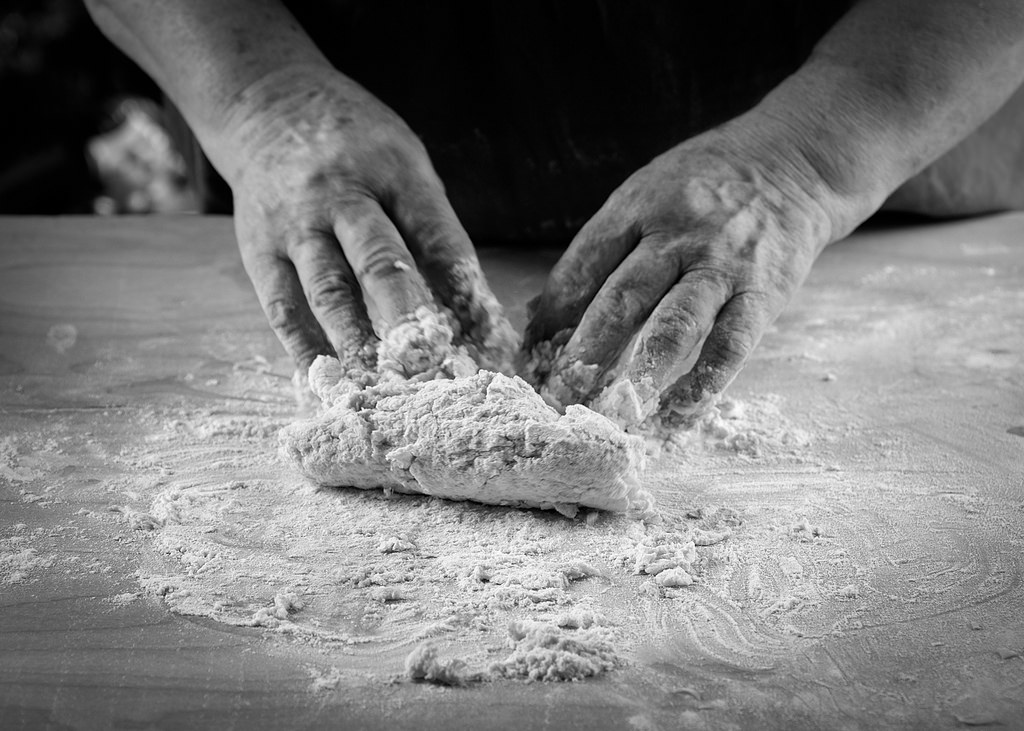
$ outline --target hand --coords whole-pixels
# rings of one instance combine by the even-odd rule
[[[345,365],[370,369],[376,352],[371,313],[378,335],[412,315],[421,306],[434,306],[431,291],[454,313],[468,339],[483,349],[511,339],[511,331],[484,279],[470,241],[452,209],[421,142],[394,112],[353,82],[333,70],[310,66],[274,76],[250,91],[231,115],[218,163],[233,188],[236,232],[243,261],[271,327],[301,369],[319,355],[336,353]]]
[[[526,334],[528,347],[572,332],[553,364],[544,388],[551,399],[562,403],[589,402],[620,372],[642,404],[636,414],[614,414],[627,422],[643,420],[661,406],[663,413],[693,413],[720,393],[739,372],[770,323],[779,314],[808,273],[815,257],[832,238],[830,219],[794,166],[787,162],[786,150],[763,144],[741,124],[733,124],[694,138],[664,153],[629,178],[581,230],[549,276]],[[605,397],[595,408],[606,411],[618,408]]]

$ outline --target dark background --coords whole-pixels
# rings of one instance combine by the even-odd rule
[[[460,218],[475,237],[565,241],[629,173],[669,146],[744,111],[800,65],[817,40],[849,5],[849,0],[732,0],[713,3],[653,0],[638,3],[612,0],[405,3],[391,0],[293,0],[287,3],[331,60],[397,110],[424,139]],[[160,92],[139,68],[101,35],[80,0],[0,0],[0,94],[5,112],[0,115],[0,213],[93,213],[97,196],[104,192],[85,148],[91,137],[118,127],[124,98],[150,100],[161,125],[168,126],[191,170],[203,211],[228,212],[231,198],[221,185],[219,200],[209,206],[204,182],[216,178],[201,167],[178,118],[163,105]],[[387,28],[390,52],[381,53],[379,37],[367,29]]]
[[[89,169],[84,149],[89,138],[113,125],[111,114],[120,98],[135,95],[159,100],[159,90],[138,67],[107,41],[93,24],[81,0],[1,0],[0,5],[0,112],[0,214],[23,213],[48,214],[92,212],[92,201],[101,187]]]

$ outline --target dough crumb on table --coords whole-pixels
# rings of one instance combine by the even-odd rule
[[[308,478],[321,485],[375,488],[493,504],[552,509],[574,516],[579,505],[611,511],[644,513],[650,510],[650,496],[641,484],[646,451],[642,439],[623,433],[613,422],[582,406],[569,406],[562,416],[521,379],[482,370],[473,376],[425,381],[391,381],[364,389],[323,391],[324,410],[318,417],[286,427],[281,433],[284,452]],[[324,379],[317,371],[333,369],[334,365],[322,356],[311,369],[310,383],[321,384]]]
[[[410,680],[427,682],[441,685],[456,686],[464,685],[472,679],[463,661],[456,658],[439,659],[436,645],[428,641],[419,645],[406,657],[405,666],[405,674]]]

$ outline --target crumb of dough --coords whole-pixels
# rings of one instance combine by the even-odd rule
[[[621,376],[601,392],[591,405],[594,410],[612,419],[623,426],[630,426],[642,423],[657,411],[659,400],[659,394],[651,379],[647,378],[639,383],[634,383]]]
[[[621,362],[603,374],[598,366],[577,361],[557,372],[553,370],[563,351],[572,330],[558,332],[551,340],[536,344],[521,364],[520,371],[529,383],[536,388],[545,401],[561,411],[565,404],[573,402],[578,394],[584,394],[584,402],[587,407],[611,420],[624,430],[641,435],[656,442],[664,442],[681,429],[689,428],[709,413],[717,401],[717,395],[708,395],[699,402],[682,406],[669,394],[661,394],[649,376],[634,383],[621,374]]]
[[[48,345],[58,353],[63,355],[76,344],[78,336],[78,329],[73,325],[68,323],[54,324],[47,332],[46,340]]]
[[[464,662],[455,658],[451,658],[443,660],[439,659],[437,647],[430,641],[418,645],[405,659],[405,674],[410,680],[419,681],[451,686],[460,686],[466,684],[470,679],[468,671]]]
[[[614,668],[620,661],[611,642],[611,632],[607,628],[595,627],[567,631],[557,626],[542,622],[525,620],[512,622],[508,630],[508,639],[513,651],[506,659],[491,665],[490,670],[493,676],[538,681],[573,681],[599,675]]]
[[[671,540],[663,541],[655,539],[651,541],[639,543],[636,548],[634,563],[634,573],[639,574],[658,575],[665,571],[676,569],[681,569],[688,573],[692,572],[692,567],[696,559],[695,544],[691,541],[679,541]]]
[[[479,369],[464,346],[455,344],[455,331],[451,319],[436,309],[421,305],[412,317],[391,328],[381,339],[377,355],[377,367],[383,379],[397,376],[404,379],[423,380],[440,376],[448,378],[469,375]]]
[[[283,592],[276,594],[273,598],[273,606],[261,608],[254,613],[251,619],[251,626],[263,626],[271,628],[280,627],[282,622],[287,622],[291,614],[304,608],[305,604],[299,595],[294,592]]]
[[[317,417],[282,429],[283,452],[309,478],[319,485],[376,488],[492,504],[554,509],[572,516],[580,505],[618,512],[649,512],[651,499],[641,482],[645,460],[644,444],[640,439],[623,433],[613,422],[582,406],[571,405],[563,416],[549,406],[523,380],[484,370],[467,377],[421,381],[389,380],[365,389],[345,382],[329,383],[340,367],[322,355],[310,370],[310,383],[324,401],[324,412]]]
[[[501,305],[488,286],[477,261],[460,261],[451,267],[449,274],[453,281],[452,291],[448,303],[457,321],[462,323],[462,342],[471,358],[482,368],[510,375],[514,372],[513,357],[519,351],[520,338],[505,316]]]
[[[692,575],[680,566],[662,571],[656,575],[655,582],[659,585],[668,588],[675,588],[689,586],[694,583]]]

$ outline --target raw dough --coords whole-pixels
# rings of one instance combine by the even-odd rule
[[[615,423],[583,406],[569,405],[563,415],[550,406],[523,380],[480,369],[465,347],[456,343],[450,319],[435,310],[421,308],[412,319],[395,327],[381,339],[377,374],[352,374],[336,360],[321,355],[309,370],[310,388],[320,397],[323,407],[318,417],[295,424],[281,431],[282,450],[308,478],[321,485],[377,488],[492,504],[554,509],[573,516],[579,506],[649,515],[650,495],[640,484],[646,457],[643,440],[623,433]]]
[[[311,368],[310,381],[324,399],[325,411],[314,419],[288,426],[282,433],[283,450],[308,478],[321,485],[378,488],[493,504],[556,509],[571,516],[579,505],[614,511],[648,511],[651,497],[641,484],[645,455],[643,440],[623,433],[613,422],[582,406],[568,406],[563,416],[546,404],[524,380],[484,370],[467,377],[422,381],[387,381],[376,386],[323,389],[338,362],[322,356]]]

